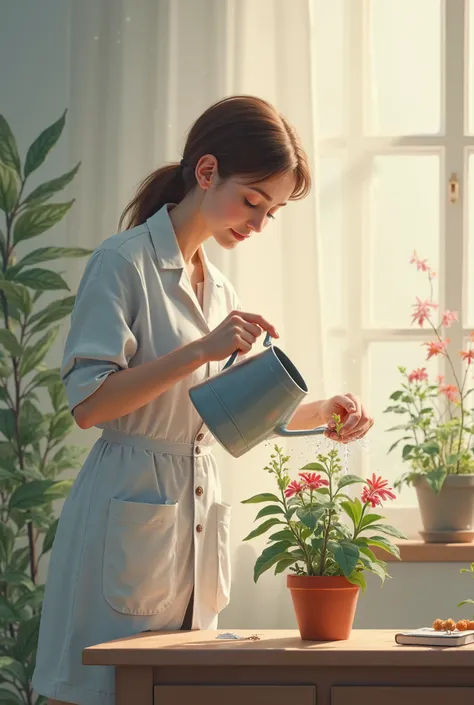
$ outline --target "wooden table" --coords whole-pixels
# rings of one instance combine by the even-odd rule
[[[394,641],[395,630],[354,630],[349,641],[331,642],[304,642],[296,630],[266,630],[258,633],[260,640],[221,641],[215,637],[224,630],[215,631],[171,632],[150,632],[90,647],[83,651],[83,663],[89,665],[113,665],[116,670],[116,705],[308,705],[474,705],[474,645],[452,648],[399,646]],[[235,630],[240,635],[249,637],[253,632],[246,630]]]

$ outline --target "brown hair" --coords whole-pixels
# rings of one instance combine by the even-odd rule
[[[164,166],[151,173],[140,185],[135,196],[122,213],[119,228],[126,218],[128,228],[144,223],[149,217],[167,203],[179,203],[196,184],[195,173],[196,164],[204,154],[213,154],[218,161],[218,172],[221,179],[237,176],[244,177],[253,183],[290,172],[295,173],[295,188],[289,200],[297,200],[307,196],[311,187],[311,178],[306,154],[294,129],[282,115],[268,102],[257,97],[241,95],[226,98],[210,106],[197,120],[189,131],[183,155],[185,166],[178,163]]]

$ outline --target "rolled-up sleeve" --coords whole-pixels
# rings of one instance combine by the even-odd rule
[[[140,276],[134,264],[118,251],[113,249],[98,249],[92,256],[87,265],[79,287],[71,319],[71,326],[66,342],[61,371],[61,377],[65,385],[70,410],[90,396],[99,388],[110,374],[127,368],[137,349],[137,340],[132,330],[133,324],[138,312],[141,286]]]

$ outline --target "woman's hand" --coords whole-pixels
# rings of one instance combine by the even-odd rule
[[[241,311],[233,311],[210,333],[202,338],[201,344],[204,351],[205,359],[209,361],[220,361],[230,356],[237,349],[244,354],[249,352],[263,330],[269,333],[274,339],[279,337],[275,327],[260,315]]]
[[[350,393],[345,395],[337,395],[322,402],[320,410],[323,419],[323,423],[327,424],[329,430],[325,435],[332,440],[346,443],[363,438],[368,432],[374,424],[374,420],[370,417],[358,398]],[[336,433],[335,426],[333,419],[333,414],[338,414],[343,425],[338,434]]]

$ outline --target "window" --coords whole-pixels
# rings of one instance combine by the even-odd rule
[[[365,451],[351,451],[351,471],[363,474],[378,472],[393,482],[405,469],[398,452],[386,453],[398,436],[385,431],[398,420],[384,411],[399,380],[398,365],[414,368],[426,365],[431,373],[449,375],[442,360],[426,363],[421,343],[429,339],[428,330],[410,325],[411,306],[417,296],[428,297],[427,281],[409,261],[414,248],[437,272],[434,295],[442,308],[458,311],[461,323],[449,329],[453,350],[458,350],[474,328],[474,0],[314,0],[315,69],[319,148],[316,179],[319,199],[319,227],[324,265],[324,291],[331,294],[331,305],[324,306],[330,365],[329,378],[362,397],[377,421]],[[414,489],[404,489],[394,505],[385,507],[387,516],[411,537],[417,538],[421,526]],[[459,197],[454,204],[449,199],[449,183],[452,175],[459,185]]]

